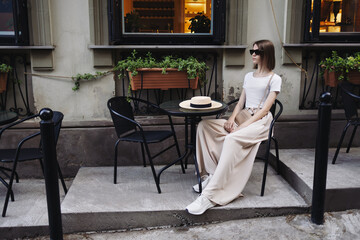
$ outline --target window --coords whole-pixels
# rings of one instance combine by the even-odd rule
[[[2,0],[0,3],[0,45],[28,45],[29,42],[28,37],[27,12],[27,0]]]
[[[305,28],[305,41],[335,42],[360,42],[360,0],[306,0],[306,10],[305,17],[306,21]]]
[[[193,44],[218,44],[224,42],[225,28],[225,0],[125,0],[109,0],[109,20],[111,44],[125,44],[129,43],[146,44],[164,44],[175,43],[184,44],[188,43]]]

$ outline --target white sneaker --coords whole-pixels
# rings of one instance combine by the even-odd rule
[[[205,177],[204,175],[204,180],[202,182],[202,189],[204,189],[206,187],[210,180],[212,176],[213,175],[206,175]],[[192,187],[193,189],[196,193],[200,193],[199,188],[199,184],[197,184]]]
[[[199,215],[203,214],[206,210],[215,206],[216,204],[210,201],[209,199],[202,195],[200,195],[196,200],[186,207],[187,212],[194,215]]]

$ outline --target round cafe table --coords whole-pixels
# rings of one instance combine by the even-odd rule
[[[3,125],[16,121],[18,118],[18,114],[14,112],[8,111],[0,111],[0,126]],[[1,130],[1,126],[0,128]]]
[[[201,117],[208,116],[212,116],[220,114],[224,112],[228,109],[228,105],[226,103],[219,101],[222,105],[218,108],[210,109],[200,109],[194,110],[182,108],[179,105],[182,100],[173,100],[175,101],[170,101],[160,104],[160,107],[169,113],[170,115],[174,116],[185,117],[185,151],[184,155],[182,155],[180,159],[187,159],[191,154],[193,155],[199,186],[199,191],[202,192],[201,178],[198,167],[196,156],[196,125],[201,121]],[[188,126],[190,123],[190,143],[188,140]]]

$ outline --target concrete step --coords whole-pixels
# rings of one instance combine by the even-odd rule
[[[161,182],[162,193],[158,195],[150,168],[136,167],[119,167],[118,172],[119,179],[116,185],[112,183],[113,170],[111,167],[81,168],[74,181],[69,192],[62,203],[63,218],[66,232],[142,228],[164,226],[172,226],[191,225],[203,223],[264,216],[272,216],[296,213],[302,213],[308,211],[308,206],[302,198],[278,175],[271,168],[269,171],[265,195],[264,198],[260,196],[261,181],[263,166],[263,162],[256,162],[250,179],[243,193],[245,197],[237,199],[228,205],[211,209],[201,216],[194,216],[187,213],[184,208],[199,196],[191,188],[196,182],[194,165],[189,166],[186,174],[182,174],[179,166],[174,166],[164,172]]]
[[[341,148],[335,164],[331,164],[336,148],[330,148],[328,155],[327,180],[325,203],[325,211],[339,211],[351,209],[360,209],[360,180],[359,176],[360,172],[360,148],[352,148],[348,154],[345,148]],[[315,149],[282,149],[279,153],[281,160],[281,174],[288,182],[304,199],[307,203],[311,205],[312,198],[315,154]]]

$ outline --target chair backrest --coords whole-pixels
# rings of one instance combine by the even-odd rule
[[[133,109],[130,103],[127,98],[128,97],[114,97],[110,99],[109,98],[107,105],[109,109],[114,125],[118,137],[120,137],[122,134],[132,130],[136,130],[136,125],[131,122],[127,119],[134,120],[134,116]]]
[[[273,122],[276,122],[280,116],[283,110],[283,106],[281,102],[277,99],[275,99],[275,101],[271,108],[270,109],[271,114],[272,112],[273,118]],[[278,109],[277,111],[275,110]]]
[[[347,119],[348,120],[352,119],[355,115],[356,119],[358,116],[357,110],[357,106],[360,97],[352,93],[356,86],[348,82],[344,82],[340,84],[341,88],[341,92],[343,104],[344,112],[345,110],[345,115]]]
[[[55,139],[55,143],[56,145],[59,137],[59,136],[61,128],[62,122],[62,121],[64,117],[63,113],[56,111],[53,112],[53,117],[52,119],[54,123]]]

